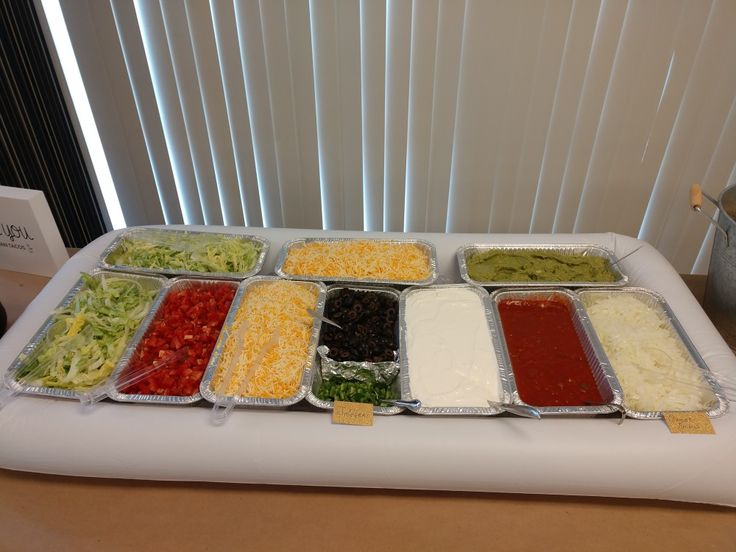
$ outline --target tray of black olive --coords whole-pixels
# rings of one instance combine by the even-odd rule
[[[399,407],[382,405],[382,399],[400,399],[398,352],[398,314],[400,293],[393,288],[336,284],[328,287],[324,316],[337,324],[339,328],[323,322],[319,342],[320,369],[315,371],[307,398],[309,402],[321,408],[332,409],[335,400],[373,403],[375,414],[395,414],[401,412]]]
[[[340,325],[343,329],[327,324],[323,325],[319,343],[330,348],[330,357],[336,360],[341,360],[378,362],[394,360],[395,352],[398,348],[397,327],[399,292],[390,288],[362,288],[338,286],[328,287],[324,316]]]

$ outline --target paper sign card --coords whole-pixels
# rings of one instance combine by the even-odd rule
[[[69,257],[43,192],[29,189],[0,186],[0,269],[52,277]]]
[[[716,434],[711,422],[707,415],[703,412],[663,412],[665,422],[672,433],[701,434]]]
[[[369,404],[338,401],[334,401],[334,406],[332,419],[332,423],[339,424],[369,426],[373,426],[373,405]]]

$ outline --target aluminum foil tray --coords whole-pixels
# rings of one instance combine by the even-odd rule
[[[282,279],[274,276],[257,276],[241,282],[222,328],[221,332],[200,385],[200,392],[203,398],[209,402],[215,403],[219,396],[210,386],[219,365],[222,352],[237,312],[241,305],[246,291],[249,286],[256,285],[268,281],[278,281]],[[304,367],[299,387],[296,393],[290,397],[282,399],[251,397],[236,397],[232,399],[235,406],[240,407],[254,407],[283,408],[298,403],[307,395],[316,361],[316,350],[321,322],[315,318],[311,333],[307,354],[304,360]],[[319,290],[315,312],[321,316],[324,310],[326,294],[326,286],[320,282],[301,281],[296,283],[306,286],[314,286]]]
[[[703,371],[703,375],[707,383],[712,389],[718,401],[705,413],[710,417],[717,417],[726,413],[729,408],[729,402],[723,390],[672,311],[665,299],[655,292],[642,288],[627,288],[619,290],[600,289],[581,290],[577,292],[584,306],[587,307],[591,305],[598,299],[610,297],[614,294],[629,294],[640,300],[647,306],[653,309],[665,322],[684,349],[690,356],[695,364]],[[626,404],[626,397],[624,391],[624,407],[629,417],[639,419],[661,419],[664,414],[660,411],[639,411],[629,408]],[[614,373],[616,367],[612,366]]]
[[[318,369],[313,370],[308,393],[306,397],[307,401],[318,408],[330,411],[334,409],[334,402],[320,399],[316,394],[322,384],[322,378],[321,371],[318,366]],[[341,289],[346,289],[378,293],[389,295],[396,299],[398,308],[400,294],[396,289],[385,287],[353,286],[338,284],[334,284],[327,287],[326,303],[334,293]],[[373,410],[375,415],[394,415],[402,412],[404,408],[393,406],[374,406]],[[400,374],[394,379],[393,387],[397,397],[401,397]],[[318,360],[318,365],[321,365],[321,360]]]
[[[520,244],[508,245],[470,244],[460,247],[456,252],[461,277],[469,283],[486,287],[516,287],[520,288],[557,287],[618,287],[625,286],[628,282],[628,276],[622,273],[613,252],[603,247],[591,244],[573,245],[549,244]],[[513,251],[522,251],[541,250],[561,254],[605,257],[611,264],[611,270],[617,278],[615,282],[570,282],[542,281],[528,282],[506,281],[478,281],[471,278],[468,273],[467,259],[472,253],[490,251],[490,250]]]
[[[481,298],[488,325],[489,337],[496,355],[498,364],[502,404],[509,404],[512,399],[512,381],[509,377],[510,373],[503,355],[497,327],[493,314],[490,299],[486,290],[477,286],[466,284],[450,284],[433,286],[429,288],[412,287],[404,290],[401,295],[399,315],[400,331],[400,375],[402,399],[411,400],[417,398],[412,395],[407,342],[406,303],[407,299],[411,294],[446,288],[467,288],[473,291]],[[427,407],[423,406],[414,412],[422,415],[447,416],[490,416],[497,415],[503,412],[500,408],[494,407]]]
[[[140,326],[121,357],[110,379],[111,382],[116,382],[125,372],[133,358],[140,343],[152,322],[156,319],[158,312],[166,298],[170,293],[190,287],[195,281],[197,285],[227,285],[237,288],[239,283],[229,280],[175,278],[166,282],[163,290],[158,296],[151,310]],[[184,405],[195,403],[203,399],[198,389],[195,394],[187,396],[178,396],[143,394],[129,394],[113,389],[107,394],[110,398],[118,402]]]
[[[619,383],[595,334],[578,297],[571,291],[564,289],[538,290],[499,290],[491,295],[494,314],[497,321],[505,364],[510,368],[508,374],[514,404],[527,405],[520,397],[504,333],[498,306],[502,300],[560,300],[567,303],[577,335],[581,343],[588,363],[592,369],[593,376],[598,388],[607,404],[600,405],[560,406],[543,406],[529,405],[537,409],[541,415],[588,415],[607,414],[623,411],[623,393]]]
[[[357,283],[407,286],[414,285],[430,285],[437,279],[438,273],[437,258],[434,245],[427,241],[412,239],[384,239],[362,238],[303,238],[289,241],[281,249],[275,268],[275,273],[283,278],[310,281]],[[400,245],[411,244],[416,245],[424,249],[429,260],[429,274],[426,278],[419,280],[390,280],[380,279],[328,276],[318,274],[308,275],[299,275],[286,272],[283,267],[290,250],[310,242],[334,243],[343,241],[373,241]]]
[[[73,390],[42,386],[25,386],[17,382],[12,376],[21,366],[24,359],[32,355],[42,345],[47,333],[54,322],[53,312],[34,335],[8,369],[5,381],[14,389],[23,393],[28,394],[74,399],[79,399],[81,394]],[[98,270],[89,271],[89,275],[96,279],[102,279],[108,277],[134,280],[151,289],[160,290],[166,284],[166,279],[161,277],[133,274],[127,274]],[[81,277],[73,286],[57,306],[55,310],[66,307],[86,285]],[[109,377],[105,381],[99,382],[98,387],[110,381]],[[151,307],[156,303],[159,297],[155,297]],[[115,373],[117,365],[110,374]]]
[[[270,244],[265,240],[257,236],[236,234],[201,232],[186,230],[180,230],[153,228],[132,228],[121,233],[102,253],[98,262],[98,267],[106,270],[152,274],[159,274],[169,276],[183,276],[213,279],[228,279],[241,280],[257,274],[261,271]],[[177,269],[156,268],[114,264],[108,262],[108,258],[120,245],[123,240],[130,238],[153,241],[159,241],[164,237],[169,238],[173,236],[179,236],[184,244],[188,237],[197,235],[216,236],[229,239],[237,238],[254,244],[260,251],[252,268],[245,272],[202,272]]]

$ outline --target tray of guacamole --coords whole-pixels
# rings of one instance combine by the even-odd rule
[[[489,287],[516,286],[544,287],[550,285],[576,287],[588,287],[623,286],[627,284],[629,278],[619,270],[614,253],[605,248],[594,245],[547,245],[543,244],[525,245],[501,245],[473,244],[461,247],[457,253],[461,276],[466,282]]]

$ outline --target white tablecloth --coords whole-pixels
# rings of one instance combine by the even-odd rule
[[[713,421],[717,435],[672,435],[661,421],[628,420],[620,427],[615,419],[595,418],[529,420],[517,418],[433,418],[408,415],[376,418],[374,427],[333,426],[327,413],[287,411],[237,410],[223,427],[211,426],[208,408],[131,405],[105,402],[84,413],[78,403],[67,400],[22,396],[0,411],[0,468],[66,475],[140,479],[447,490],[649,498],[736,505],[736,411]],[[713,373],[736,378],[736,359],[673,268],[649,244],[621,263],[631,283],[663,293]],[[97,239],[67,262],[0,342],[0,373],[4,371],[79,276],[79,272],[93,268],[101,251],[116,236],[115,231]],[[385,234],[330,232],[332,236],[420,237],[436,244],[441,279],[460,282],[455,249],[466,243],[595,243],[612,249],[621,257],[643,242],[616,234],[563,235]],[[227,228],[232,232],[256,234],[270,241],[271,248],[262,273],[271,273],[282,244],[289,239],[327,234],[313,230]],[[223,231],[222,227],[207,227],[202,230]]]

